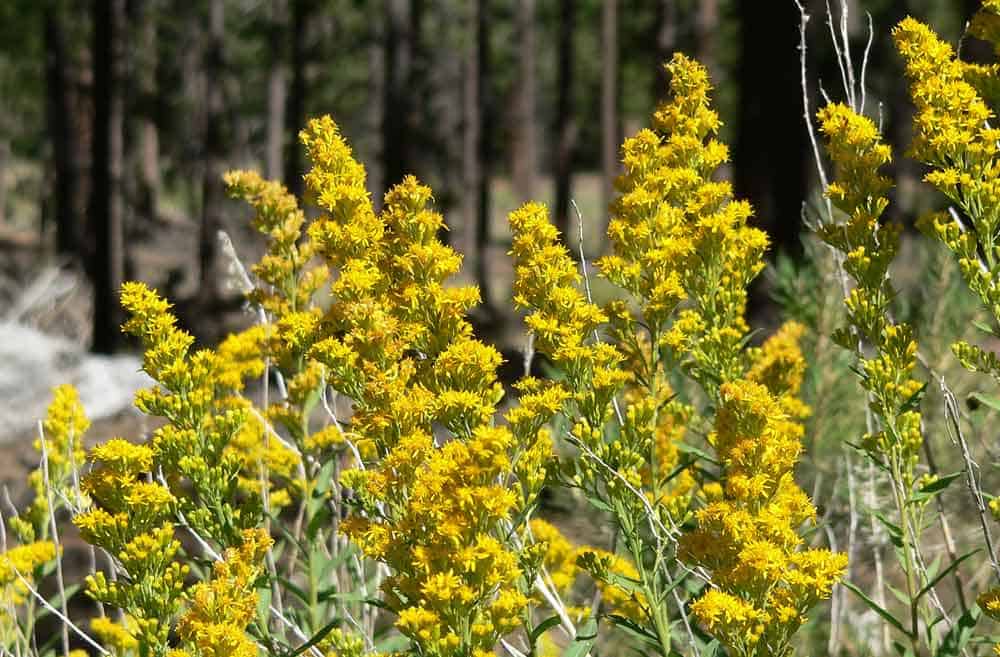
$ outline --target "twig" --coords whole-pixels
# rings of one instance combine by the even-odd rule
[[[112,654],[105,649],[96,641],[84,632],[69,619],[67,615],[61,612],[44,599],[24,576],[12,565],[13,572],[30,593],[51,613],[61,620],[65,627],[71,630],[79,636],[91,646],[98,650],[103,655],[108,655]]]
[[[53,542],[57,546],[56,561],[56,576],[63,614],[68,617],[68,607],[62,567],[62,559],[58,551],[60,546],[57,522],[55,516],[54,501],[52,496],[50,480],[49,476],[47,442],[45,438],[42,421],[40,419],[37,424],[41,450],[41,462],[43,477],[43,483],[45,491]],[[63,649],[64,655],[69,655],[70,650],[68,630],[64,623],[61,627]]]
[[[577,216],[579,236],[578,245],[582,271],[588,303],[593,304],[593,299],[590,281],[589,270],[584,250],[584,233],[583,229],[584,221],[580,209],[573,198],[570,202]],[[616,397],[612,397],[612,404],[619,425],[624,425],[624,417]],[[600,336],[596,328],[594,330],[594,337],[596,341],[601,342]]]

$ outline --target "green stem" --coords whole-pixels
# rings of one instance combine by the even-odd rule
[[[901,488],[903,484],[902,469],[898,452],[895,448],[890,456],[892,476],[893,497],[900,519],[907,592],[907,597],[909,602],[910,624],[909,638],[915,655],[919,655],[919,602],[916,598],[917,584],[915,580],[916,570],[914,547],[911,542],[911,525],[909,513]]]

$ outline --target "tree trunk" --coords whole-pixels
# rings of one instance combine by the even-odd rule
[[[519,0],[517,4],[516,25],[518,44],[518,73],[514,88],[513,127],[513,142],[511,146],[513,184],[518,200],[522,202],[532,199],[534,195],[534,181],[537,174],[537,157],[535,123],[536,94],[535,55],[535,0]]]
[[[94,100],[93,129],[92,179],[89,208],[92,226],[95,230],[95,246],[92,273],[94,297],[93,351],[101,353],[112,353],[119,344],[122,314],[117,295],[124,277],[124,241],[122,196],[123,124],[123,106],[120,69],[124,52],[122,44],[125,19],[124,0],[95,0],[93,6],[93,96]]]
[[[573,110],[573,95],[574,37],[576,17],[576,0],[560,0],[560,16],[557,39],[557,104],[555,121],[556,147],[554,162],[555,192],[555,221],[564,241],[569,244],[570,211],[573,159],[578,130]]]
[[[620,141],[620,129],[618,117],[618,45],[617,41],[618,23],[618,14],[617,0],[604,0],[602,10],[601,48],[602,52],[601,104],[602,158],[604,212],[602,212],[602,223],[613,199],[614,189],[614,180],[618,173],[618,148]]]
[[[284,175],[284,181],[290,192],[297,196],[301,196],[303,192],[303,180],[304,170],[301,147],[298,141],[298,133],[305,127],[306,73],[307,54],[306,50],[307,24],[311,7],[310,0],[292,0],[291,54],[290,58],[291,74],[291,85],[287,99],[286,126],[289,142],[286,152]]]
[[[268,83],[267,126],[267,141],[265,163],[267,179],[278,180],[282,175],[286,120],[285,116],[287,92],[285,50],[284,46],[287,29],[287,0],[271,0],[271,24],[269,30],[269,46],[271,58]]]
[[[0,225],[6,221],[7,191],[7,174],[10,157],[10,142],[7,138],[3,138],[0,142]]]
[[[490,220],[491,210],[491,199],[490,190],[493,156],[492,139],[494,120],[493,105],[490,90],[491,60],[490,34],[489,30],[490,18],[490,0],[477,0],[478,5],[476,34],[478,67],[478,103],[480,108],[478,202],[476,234],[477,241],[476,248],[477,279],[479,284],[483,306],[488,312],[492,312],[491,296],[489,282],[489,249],[491,242]]]
[[[385,109],[386,81],[384,23],[379,21],[371,21],[371,31],[368,47],[368,110],[367,125],[369,133],[375,142],[371,152],[381,155],[385,149],[383,130]],[[376,211],[380,211],[385,189],[384,163],[380,157],[373,157],[368,168],[367,187]]]
[[[159,153],[159,137],[156,119],[158,101],[157,88],[157,28],[154,3],[150,0],[145,0],[139,3],[139,36],[141,40],[139,63],[137,69],[139,94],[140,182],[139,195],[140,215],[152,224],[157,218],[160,186]]]
[[[406,131],[410,111],[410,95],[413,91],[406,88],[410,78],[412,45],[411,24],[411,6],[409,0],[385,0],[384,62],[384,99],[382,131],[382,154],[384,177],[383,184],[387,189],[402,181],[409,164],[409,136]]]
[[[45,63],[46,102],[47,124],[52,147],[54,178],[53,192],[55,211],[56,235],[56,250],[61,256],[80,257],[83,252],[80,227],[81,223],[77,207],[80,165],[76,132],[72,126],[73,109],[71,99],[70,64],[66,47],[66,38],[61,14],[55,3],[48,3],[44,11],[43,23],[46,58]]]
[[[222,126],[224,104],[223,73],[224,0],[210,0],[209,5],[207,44],[205,55],[206,106],[202,192],[202,217],[199,244],[199,301],[205,306],[217,301],[220,295],[220,269],[218,265],[218,232],[222,226],[221,207],[224,196],[222,173],[224,156]]]
[[[696,57],[708,70],[716,86],[720,81],[720,72],[717,62],[718,47],[716,38],[719,30],[719,0],[699,0],[694,22],[696,49]],[[773,13],[773,7],[762,13]],[[767,32],[763,35],[753,35],[759,38],[762,37],[766,38]]]
[[[799,87],[799,63],[794,55],[798,38],[794,29],[773,31],[773,25],[795,25],[799,17],[793,3],[742,3],[740,7],[741,28],[743,33],[739,73],[740,97],[734,160],[734,184],[737,195],[750,200],[755,207],[758,225],[768,231],[776,250],[780,248],[797,252],[800,246],[801,204],[806,195],[806,173],[808,169],[806,133],[801,118],[801,91]]]
[[[463,220],[460,229],[461,243],[468,267],[477,267],[477,243],[476,232],[478,221],[480,164],[479,159],[479,152],[481,121],[479,116],[481,111],[479,85],[480,80],[478,50],[475,35],[479,21],[478,17],[479,9],[478,2],[469,2],[466,7],[466,43],[463,59],[463,92],[462,96],[463,116],[462,170],[464,186],[464,191],[461,198]]]
[[[656,20],[653,27],[653,41],[656,53],[655,72],[653,79],[652,99],[656,102],[666,98],[669,81],[665,65],[669,60],[677,47],[677,8],[675,0],[660,0],[657,5]]]

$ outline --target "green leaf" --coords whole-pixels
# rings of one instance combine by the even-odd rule
[[[318,643],[330,633],[342,621],[339,619],[335,619],[322,628],[307,641],[288,653],[283,657],[296,657],[308,650]]]
[[[972,322],[973,325],[980,330],[992,336],[999,337],[997,333],[994,328],[985,323],[980,320],[973,319]]]
[[[886,583],[885,586],[901,604],[909,606],[909,599],[908,595],[896,587]]]
[[[944,490],[956,479],[962,476],[963,472],[961,471],[940,476],[937,480],[931,482],[922,487],[912,494],[906,504],[912,504],[927,501]]]
[[[321,496],[325,496],[335,482],[333,475],[336,464],[336,459],[331,459],[322,466],[316,477],[316,484],[314,490],[314,494]]]
[[[871,511],[872,515],[877,518],[880,522],[887,530],[894,545],[900,547],[902,544],[903,533],[900,527],[889,520],[881,512]]]
[[[324,527],[328,526],[332,513],[331,509],[325,502],[319,507],[313,516],[312,514],[305,533],[306,538],[310,541],[314,541],[319,530]]]
[[[601,511],[613,514],[614,510],[607,502],[593,494],[589,493],[585,493],[585,497],[591,505]]]
[[[977,605],[973,605],[961,616],[949,632],[943,638],[941,646],[934,657],[958,657],[973,636],[973,630],[982,612]]]
[[[918,593],[915,599],[918,600],[936,586],[936,584],[953,571],[964,561],[981,550],[975,549],[964,554],[953,561],[939,573],[930,580]]]
[[[696,456],[700,459],[716,465],[722,465],[714,456],[699,448],[683,442],[678,442],[677,447],[678,451],[685,454],[690,454]]]
[[[532,629],[530,633],[530,641],[532,645],[536,644],[538,640],[545,632],[559,624],[560,620],[559,616],[555,615],[546,619]]]
[[[718,640],[712,639],[708,644],[705,649],[702,653],[702,657],[715,657],[718,655],[721,645]]]
[[[309,597],[305,591],[287,578],[279,576],[278,579],[283,588],[290,592],[305,604],[309,606],[310,602]]]
[[[577,635],[574,639],[567,647],[563,653],[563,657],[585,657],[590,651],[597,637],[598,631],[598,627],[597,620],[592,618],[587,621],[584,625],[577,630]]]
[[[258,590],[257,607],[257,617],[260,619],[267,619],[271,618],[270,605],[272,597],[272,589],[269,587],[265,587]]]
[[[635,594],[643,592],[643,586],[641,581],[612,572],[607,572],[607,578],[608,582],[628,593]]]
[[[897,619],[887,610],[882,607],[852,583],[845,581],[841,583],[854,593],[871,609],[894,627],[904,634],[910,637],[910,633],[904,627],[901,622]]]
[[[978,392],[974,392],[969,395],[969,399],[974,400],[980,404],[989,408],[995,411],[1000,411],[1000,398],[998,398]]]
[[[657,649],[657,654],[662,654],[659,640],[657,636],[633,620],[617,614],[609,614],[604,617],[611,621],[614,625],[633,637],[648,644]]]

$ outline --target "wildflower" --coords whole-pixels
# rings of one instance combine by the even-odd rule
[[[262,561],[273,542],[263,530],[244,530],[240,547],[227,549],[222,560],[215,562],[211,580],[197,585],[189,595],[191,605],[180,618],[177,627],[178,635],[191,649],[191,654],[213,657],[233,656],[238,657],[255,657],[258,653],[257,646],[245,633],[246,628],[256,616],[257,606],[256,581],[263,571]]]
[[[0,601],[5,607],[10,604],[17,605],[24,601],[24,597],[28,592],[28,587],[32,586],[39,567],[53,560],[57,554],[56,545],[50,541],[39,541],[11,548],[0,554]]]
[[[565,376],[557,387],[571,393],[560,409],[570,423],[569,441],[582,451],[572,466],[574,482],[613,514],[632,559],[590,550],[579,560],[623,611],[638,622],[648,622],[667,652],[671,641],[662,601],[673,577],[670,560],[660,558],[669,530],[690,517],[697,482],[680,455],[680,445],[691,428],[714,427],[708,438],[721,463],[720,484],[704,483],[705,506],[692,515],[697,528],[681,536],[678,555],[709,570],[718,589],[692,606],[701,623],[736,654],[782,654],[809,607],[826,595],[844,566],[844,556],[804,549],[797,527],[814,516],[814,509],[791,478],[801,447],[801,420],[809,411],[796,397],[805,366],[798,343],[804,327],[789,323],[759,349],[745,349],[747,284],[762,270],[766,235],[748,224],[750,205],[733,199],[730,184],[710,179],[729,156],[726,147],[714,138],[721,124],[710,106],[707,71],[679,54],[666,66],[671,76],[671,98],[655,111],[652,128],[642,130],[623,144],[624,173],[615,185],[621,194],[612,206],[608,235],[614,252],[598,261],[601,274],[628,296],[599,310],[577,288],[580,278],[540,205],[528,204],[510,215],[515,263],[515,302],[531,312],[526,320],[538,350],[546,354]],[[670,379],[679,369],[697,381],[717,408],[714,418],[700,416],[677,396]],[[825,560],[834,566],[814,574],[814,590],[807,591],[789,578],[793,560]],[[719,600],[732,601],[731,614],[720,612]],[[519,423],[532,416],[526,412],[509,414]],[[638,528],[649,521],[653,538]],[[659,556],[652,568],[648,565],[650,551]]]
[[[382,212],[375,213],[365,186],[365,173],[329,116],[311,121],[300,137],[313,163],[305,182],[324,213],[306,229],[315,251],[337,274],[330,288],[334,302],[319,320],[285,314],[290,346],[317,367],[319,388],[328,386],[353,402],[350,437],[328,431],[319,434],[299,433],[310,447],[356,441],[365,469],[345,472],[338,484],[352,487],[359,506],[341,527],[368,557],[386,563],[394,574],[382,585],[388,602],[398,613],[396,626],[423,653],[434,655],[485,654],[520,622],[528,601],[521,591],[525,584],[516,549],[507,542],[516,511],[530,505],[544,480],[545,461],[551,451],[536,416],[515,418],[518,433],[491,425],[503,392],[495,377],[502,358],[496,350],[474,339],[465,313],[480,300],[475,287],[450,287],[445,283],[460,269],[461,257],[437,239],[444,219],[431,208],[432,192],[411,176],[387,192]],[[537,413],[544,414],[558,399],[537,396]],[[447,440],[434,439],[436,428],[448,432]]]

